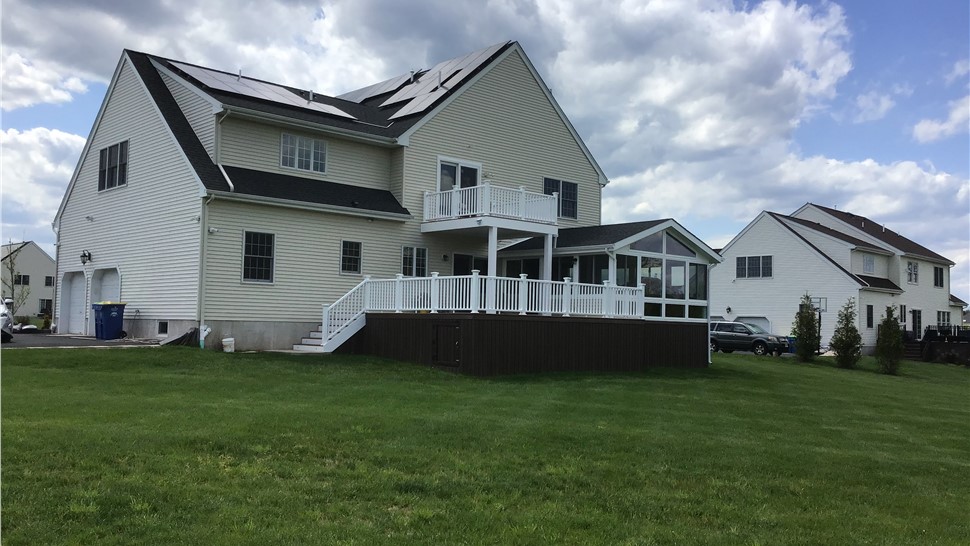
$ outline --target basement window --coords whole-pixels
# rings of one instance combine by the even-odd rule
[[[168,336],[168,321],[158,321],[157,330],[157,334],[160,336]]]

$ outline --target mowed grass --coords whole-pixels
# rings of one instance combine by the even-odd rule
[[[840,370],[828,363],[807,365],[789,359],[717,354],[712,368],[700,370],[656,370],[640,374],[560,374],[490,379],[469,378],[412,364],[357,357],[214,353],[185,348],[93,350],[4,350],[2,354],[2,538],[4,544],[727,544],[970,544],[970,369],[905,362],[898,377],[879,375],[867,359],[862,370]]]

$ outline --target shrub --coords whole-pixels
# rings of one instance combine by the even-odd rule
[[[901,360],[904,353],[904,346],[902,334],[899,328],[898,320],[895,314],[895,307],[887,306],[885,316],[880,323],[878,333],[876,348],[876,356],[880,372],[886,374],[897,375]]]
[[[836,362],[840,368],[854,368],[861,358],[862,338],[855,323],[857,315],[855,302],[854,298],[850,298],[838,313],[836,329],[830,342],[830,347],[836,354]]]
[[[813,308],[810,295],[806,293],[801,299],[799,310],[796,314],[792,329],[793,336],[797,338],[796,343],[795,352],[799,360],[805,362],[809,362],[813,360],[820,343],[820,339],[818,319],[815,309]]]

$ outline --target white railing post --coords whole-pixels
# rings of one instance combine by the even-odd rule
[[[470,286],[471,293],[470,294],[470,299],[471,313],[478,313],[480,308],[480,279],[478,270],[472,270],[472,276]]]
[[[431,198],[432,192],[428,191],[424,191],[424,220],[428,221],[436,217],[433,213],[434,204]]]
[[[607,318],[612,318],[615,310],[613,309],[614,305],[615,293],[611,288],[610,280],[605,280],[603,283],[603,307],[602,311],[604,316]]]
[[[563,293],[562,298],[563,312],[563,316],[567,317],[570,316],[571,310],[572,286],[571,277],[564,277]]]
[[[325,341],[329,339],[330,313],[330,305],[328,304],[323,305],[322,320],[322,325],[321,327],[323,338]]]
[[[456,217],[461,215],[460,206],[460,195],[459,197],[460,190],[457,186],[450,190],[451,196],[450,198],[451,202],[451,207],[449,217]]]
[[[403,278],[403,274],[400,273],[396,274],[394,286],[395,286],[395,292],[394,297],[395,313],[401,313],[403,305],[403,292],[402,288]]]
[[[520,185],[519,188],[519,205],[520,213],[519,215],[520,219],[525,220],[527,215],[527,207],[526,192],[525,187]]]
[[[370,290],[370,283],[371,275],[364,275],[363,292],[363,309],[365,312],[370,311],[371,307]]]
[[[645,286],[643,283],[639,283],[637,289],[637,295],[635,300],[637,306],[636,311],[636,315],[645,320],[646,318],[645,309]]]
[[[431,276],[430,301],[430,313],[437,313],[439,305],[439,295],[438,272],[432,272]]]
[[[483,185],[482,196],[481,202],[478,207],[479,210],[474,213],[476,214],[491,215],[493,210],[491,199],[491,186],[489,182],[485,182]]]
[[[486,274],[485,279],[486,297],[485,308],[486,314],[496,314],[496,286],[495,277]]]
[[[520,275],[518,304],[519,308],[519,315],[526,315],[528,306],[528,289],[527,274],[521,273]]]

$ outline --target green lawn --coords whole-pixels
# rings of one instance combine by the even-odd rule
[[[578,374],[476,380],[415,365],[365,358],[215,353],[186,348],[91,350],[2,350],[2,538],[4,544],[544,544],[562,543],[639,544],[970,544],[970,368],[905,362],[898,377],[879,375],[867,359],[862,370],[840,370],[827,363],[804,366],[788,359],[719,354],[710,370],[657,370],[641,374]]]

